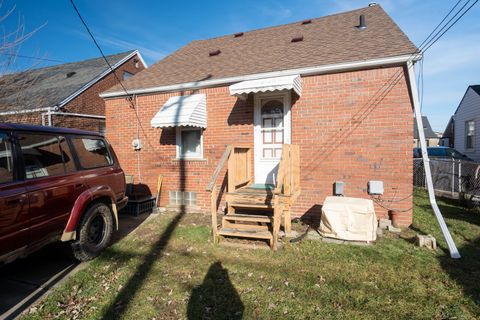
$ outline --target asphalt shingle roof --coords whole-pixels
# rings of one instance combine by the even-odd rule
[[[0,111],[16,111],[26,109],[30,109],[48,107],[53,107],[110,68],[102,57],[82,61],[58,65],[11,74],[0,77]],[[107,59],[112,66],[133,52],[133,51],[126,52],[107,56]],[[66,75],[75,72],[69,77]]]
[[[473,89],[471,90],[474,90],[479,96],[480,94],[480,85],[472,85],[469,87]]]
[[[437,134],[434,132],[431,126],[427,117],[426,116],[422,116],[422,122],[423,122],[425,138],[438,138]],[[414,139],[419,139],[417,125],[416,121],[414,121]]]
[[[147,70],[136,75],[124,83],[128,89],[142,89],[205,80],[300,68],[366,60],[411,54],[417,50],[415,46],[379,5],[373,6],[314,19],[309,23],[298,22],[246,32],[242,36],[229,35],[205,40],[193,41],[156,63]],[[361,14],[365,16],[367,28],[363,30],[356,29]],[[292,38],[302,36],[304,41],[292,42]],[[113,92],[122,90],[118,85],[107,91]],[[210,56],[210,52],[220,50],[220,54]]]

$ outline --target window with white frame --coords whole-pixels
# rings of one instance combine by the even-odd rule
[[[177,147],[177,158],[188,159],[203,159],[203,129],[199,128],[187,127],[177,127],[176,137]]]
[[[472,120],[465,122],[465,145],[466,149],[474,149],[475,126],[475,122]]]

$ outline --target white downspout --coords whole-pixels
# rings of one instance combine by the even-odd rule
[[[48,122],[48,126],[50,126],[51,128],[52,124],[52,108],[50,107],[48,107],[47,114]]]
[[[412,60],[408,60],[407,65],[408,75],[412,94],[414,111],[416,120],[424,168],[426,180],[430,203],[441,229],[448,246],[451,258],[458,259],[461,257],[445,222],[436,201],[435,196],[432,179],[431,172],[427,150],[423,126],[422,118],[419,106],[420,106],[419,101],[415,74]]]

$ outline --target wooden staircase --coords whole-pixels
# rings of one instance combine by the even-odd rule
[[[281,158],[277,176],[276,187],[270,186],[260,187],[252,185],[253,177],[251,149],[247,147],[236,147],[228,146],[215,171],[207,190],[211,192],[212,231],[215,243],[222,237],[237,237],[268,240],[271,248],[276,251],[282,216],[284,217],[284,228],[286,232],[290,232],[290,212],[293,204],[300,193],[299,148],[295,145],[283,145]],[[226,190],[218,190],[216,182],[226,162],[228,162],[228,168],[225,173],[227,180]],[[218,223],[218,207],[224,193],[227,209],[227,215],[222,215],[220,227]]]

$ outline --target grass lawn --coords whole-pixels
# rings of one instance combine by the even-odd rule
[[[70,278],[22,318],[25,319],[237,319],[480,319],[480,213],[455,207],[454,202],[440,201],[440,205],[463,259],[459,261],[451,260],[424,191],[416,190],[414,198],[415,205],[413,230],[403,232],[400,236],[387,234],[371,246],[360,246],[333,244],[306,240],[293,244],[287,243],[283,249],[275,253],[268,250],[250,250],[211,245],[208,218],[188,214],[181,217],[172,212],[152,217],[134,232],[111,247],[87,267]],[[440,248],[436,252],[412,245],[415,233],[432,233],[437,239]]]

